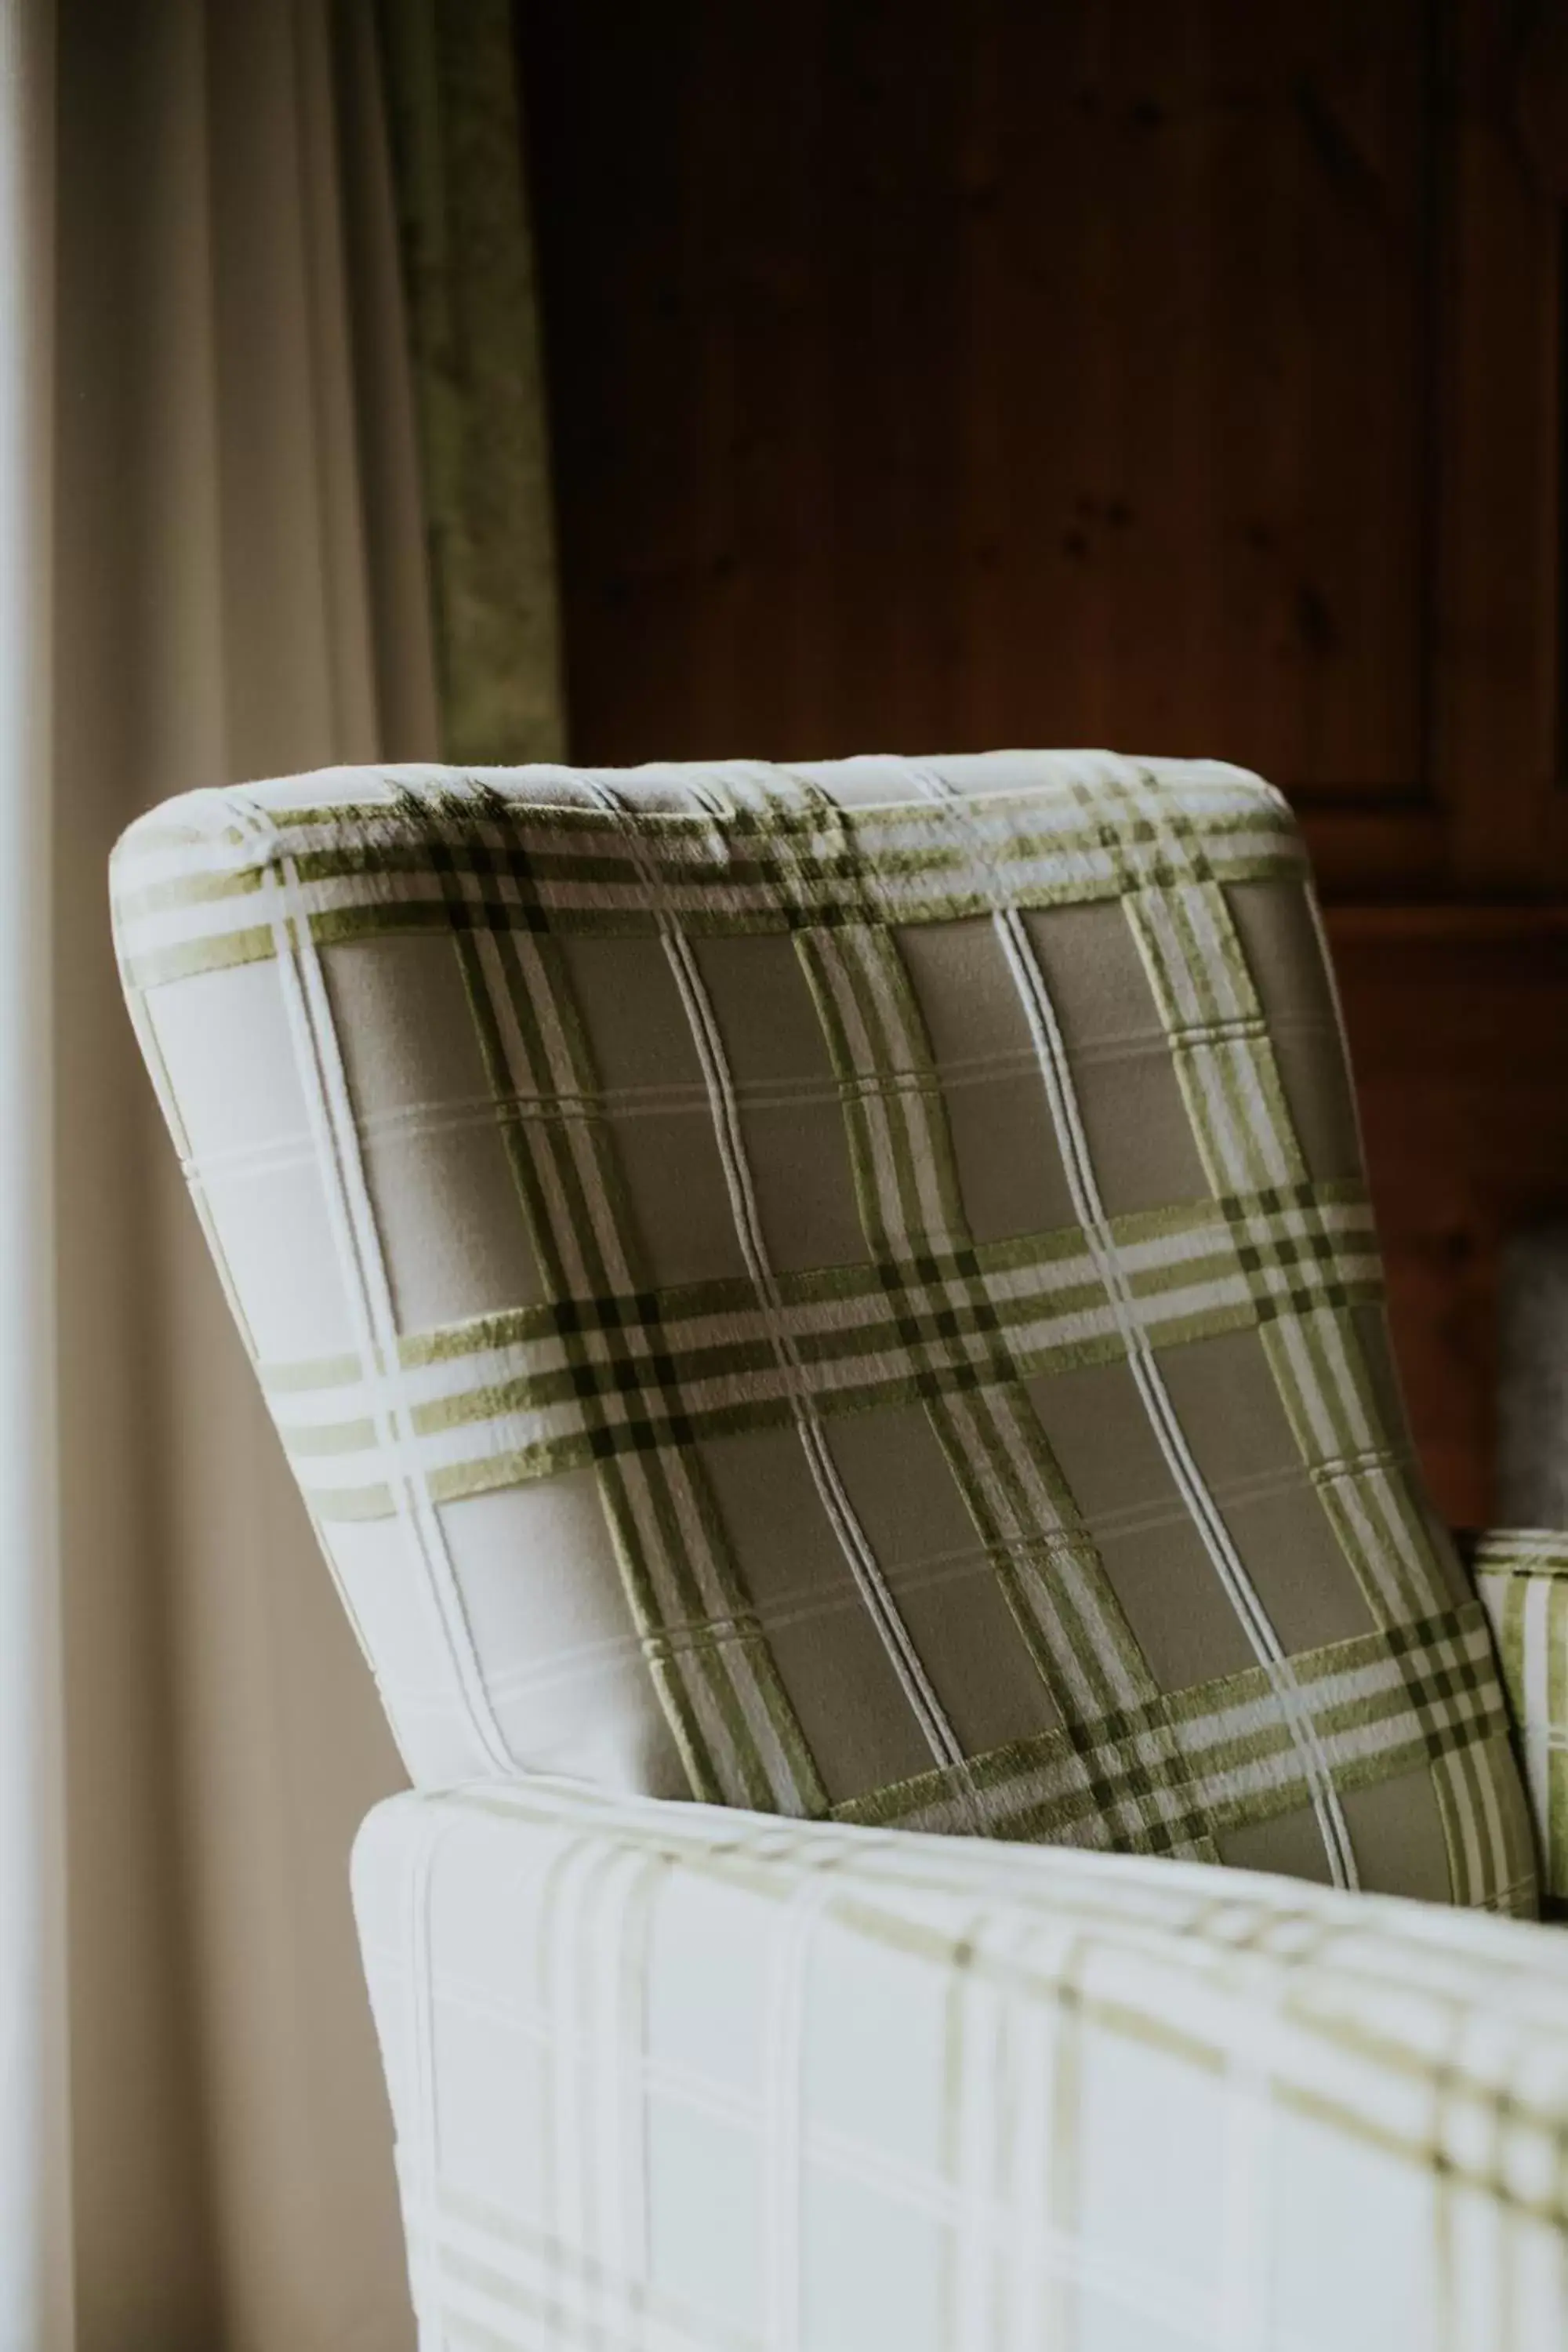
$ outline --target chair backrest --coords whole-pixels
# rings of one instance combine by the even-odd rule
[[[1010,752],[973,758],[573,771],[349,770],[184,797],[136,824],[115,856],[115,917],[129,1000],[228,1295],[412,1774],[426,1782],[534,1769],[785,1811],[1195,1854],[1509,1908],[1531,1903],[1529,1834],[1484,1622],[1415,1475],[1392,1365],[1342,1044],[1302,849],[1284,803],[1254,776],[1217,764]]]

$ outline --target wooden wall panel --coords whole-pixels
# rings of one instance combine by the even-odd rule
[[[525,11],[527,75],[552,366],[574,708],[585,751],[617,757],[656,726],[667,746],[805,752],[849,742],[1118,741],[1179,751],[1226,747],[1311,798],[1396,804],[1421,795],[1426,764],[1425,581],[1432,558],[1426,391],[1433,349],[1433,11],[1426,0],[797,0],[788,10],[536,0]]]
[[[1498,1257],[1508,1233],[1562,1213],[1568,1202],[1568,1086],[1563,1083],[1563,1040],[1568,1037],[1568,916],[1544,909],[1331,908],[1329,927],[1352,1049],[1370,1173],[1387,1266],[1391,1318],[1414,1423],[1437,1499],[1455,1525],[1484,1525],[1491,1510]]]
[[[1568,853],[1559,688],[1563,230],[1568,0],[800,0],[766,9],[720,0],[519,0],[552,409],[573,750],[587,761],[1083,742],[1237,758],[1282,782],[1301,810],[1335,918],[1400,1340],[1421,1437],[1446,1507],[1475,1517],[1489,1492],[1493,1261],[1510,1220],[1568,1201],[1568,1143],[1553,1050],[1568,987],[1553,914]]]

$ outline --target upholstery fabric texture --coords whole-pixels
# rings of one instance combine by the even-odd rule
[[[1538,1842],[1542,1891],[1559,1904],[1568,1903],[1568,1532],[1544,1529],[1497,1529],[1486,1531],[1476,1542],[1472,1560],[1479,1593],[1490,1619],[1523,1763]]]
[[[537,1782],[395,1798],[370,1815],[355,1853],[356,1907],[395,2110],[421,2343],[563,2351],[632,2344],[684,2352],[1547,2352],[1568,2326],[1563,2150],[1568,2128],[1568,1946],[1551,1929],[1184,1864],[780,1822]]]
[[[1181,1855],[1529,1914],[1536,1902],[1531,1832],[1485,1616],[1421,1490],[1396,1386],[1339,1021],[1300,841],[1280,796],[1235,768],[1084,753],[584,771],[347,770],[185,797],[132,827],[113,867],[117,940],[139,1033],[277,1423],[416,1781],[540,1771],[781,1813]]]

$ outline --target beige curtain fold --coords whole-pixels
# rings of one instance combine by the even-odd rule
[[[49,756],[52,689],[49,614],[53,324],[52,10],[38,0],[0,0],[0,2347],[65,2352],[73,2333],[65,1942],[63,1697],[56,1467],[52,1106],[54,1089]]]
[[[439,744],[411,393],[374,27],[366,11],[282,0],[59,0],[58,68],[55,826],[62,1490],[76,2342],[87,2352],[226,2346],[394,2352],[412,2338],[384,2101],[351,1925],[345,1861],[358,1820],[402,1776],[258,1399],[135,1057],[110,956],[102,870],[112,838],[138,810],[183,788],[343,761],[433,756]]]

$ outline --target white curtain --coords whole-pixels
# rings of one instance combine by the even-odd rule
[[[109,942],[102,870],[112,838],[136,811],[184,787],[347,760],[433,755],[436,728],[412,426],[382,112],[366,13],[323,0],[56,0],[53,28],[37,0],[5,0],[0,178],[0,2348],[179,2352],[179,2347],[397,2352],[411,2336],[382,2091],[347,1907],[346,1850],[360,1816],[401,1776],[211,1276],[123,1019]]]
[[[64,1975],[64,1803],[55,1444],[51,1128],[50,831],[47,767],[49,730],[49,386],[52,282],[51,27],[45,13],[0,0],[0,2347],[66,2345],[73,2328]]]

